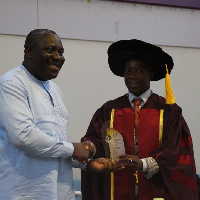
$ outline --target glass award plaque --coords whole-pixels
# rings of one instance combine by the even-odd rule
[[[125,150],[123,138],[121,134],[116,130],[112,128],[110,128],[110,122],[108,121],[103,125],[102,130],[103,142],[104,146],[105,154],[106,157],[114,160],[118,158],[116,157],[121,154],[125,154]]]

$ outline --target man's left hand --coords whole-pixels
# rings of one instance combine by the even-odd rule
[[[143,163],[137,156],[133,155],[129,155],[123,154],[124,155],[120,155],[118,156],[117,165],[120,167],[124,166],[126,168],[133,169],[135,171],[140,170],[140,172],[143,168]]]

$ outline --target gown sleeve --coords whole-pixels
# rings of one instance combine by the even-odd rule
[[[158,152],[154,154],[154,158],[158,164],[162,178],[173,199],[180,200],[186,199],[190,199],[197,200],[198,198],[196,180],[196,172],[194,156],[192,140],[190,132],[186,122],[183,117],[181,108],[174,104],[172,105],[165,105],[164,113],[163,142],[161,148]],[[155,191],[158,189],[154,186],[158,184],[151,184]],[[157,177],[152,178],[152,183],[155,182]]]

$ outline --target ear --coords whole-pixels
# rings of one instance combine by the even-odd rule
[[[151,69],[150,76],[150,80],[152,80],[155,75],[155,72],[152,70]]]
[[[31,58],[32,54],[32,47],[30,46],[26,46],[25,49],[25,55],[28,57],[26,58]]]

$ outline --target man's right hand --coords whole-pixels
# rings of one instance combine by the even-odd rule
[[[114,160],[113,160],[106,158],[97,158],[99,159],[90,160],[87,165],[86,169],[91,172],[114,172],[124,168],[125,167],[118,167],[117,162]]]
[[[73,143],[74,149],[74,151],[72,155],[73,159],[77,160],[82,163],[87,163],[89,158],[90,158],[90,153],[89,149],[85,148],[85,143],[83,142],[81,143]]]

